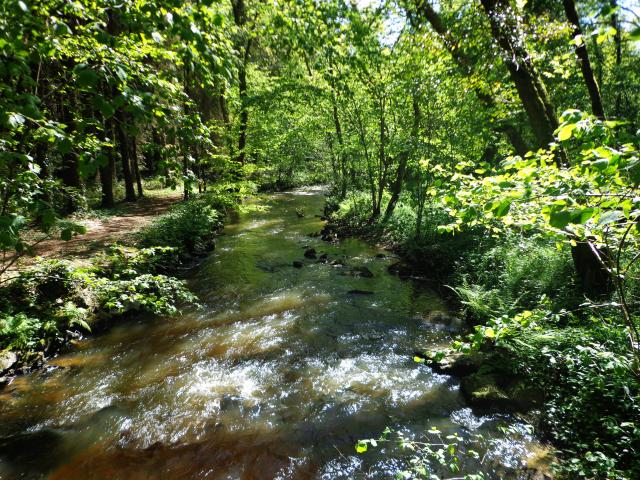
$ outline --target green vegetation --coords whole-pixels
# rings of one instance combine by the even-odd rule
[[[214,235],[221,226],[218,211],[211,207],[205,196],[176,205],[141,232],[138,248],[115,245],[94,260],[90,266],[73,266],[70,262],[59,260],[42,260],[35,266],[22,271],[14,278],[0,287],[0,349],[10,349],[20,353],[22,363],[29,366],[42,359],[40,352],[49,355],[55,354],[77,331],[87,333],[96,327],[101,328],[109,324],[116,318],[128,314],[146,312],[158,315],[178,314],[180,305],[197,303],[197,299],[189,290],[184,281],[173,277],[187,259],[186,255],[209,252],[214,246]],[[155,238],[162,246],[144,247]]]
[[[27,352],[53,352],[63,343],[67,330],[89,329],[99,317],[135,311],[174,313],[181,302],[194,300],[182,282],[168,276],[182,262],[208,252],[225,213],[254,191],[318,183],[330,185],[328,232],[365,237],[396,249],[417,273],[448,287],[470,327],[450,347],[459,353],[501,355],[500,365],[484,365],[484,371],[517,378],[544,391],[539,429],[559,450],[558,474],[567,478],[638,478],[640,471],[640,163],[640,13],[636,2],[619,0],[384,0],[373,1],[317,0],[99,1],[5,0],[0,8],[0,276],[43,240],[55,236],[68,240],[85,231],[70,215],[137,201],[145,192],[181,186],[184,201],[139,233],[139,250],[117,248],[85,269],[57,261],[43,262],[1,286],[0,347]],[[435,364],[450,352],[431,352],[426,355]],[[410,475],[427,478],[432,472],[427,467]]]

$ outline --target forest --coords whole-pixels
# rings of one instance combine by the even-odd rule
[[[0,0],[0,478],[213,478],[640,479],[640,2],[629,0]]]

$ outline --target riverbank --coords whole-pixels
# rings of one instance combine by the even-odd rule
[[[183,271],[214,249],[214,236],[221,230],[226,204],[214,196],[204,196],[185,202],[178,202],[175,196],[145,201],[105,220],[96,228],[73,240],[71,245],[58,245],[62,242],[51,240],[46,256],[22,262],[19,270],[13,272],[13,278],[0,286],[0,387],[9,384],[17,374],[25,374],[44,366],[47,360],[70,347],[85,335],[103,331],[119,319],[145,312],[157,315],[171,315],[177,313],[181,305],[198,301],[180,278]],[[56,257],[63,252],[65,261]]]
[[[436,200],[418,214],[411,206],[399,203],[393,216],[385,221],[368,217],[367,195],[357,193],[340,202],[330,198],[327,210],[331,224],[322,233],[326,240],[356,236],[383,244],[400,255],[403,260],[391,268],[400,278],[427,277],[434,283],[448,285],[449,295],[455,299],[468,329],[447,346],[435,349],[426,347],[417,352],[416,361],[428,363],[435,371],[459,376],[463,395],[480,411],[537,411],[537,431],[558,448],[560,461],[554,468],[560,477],[634,478],[640,469],[635,453],[640,447],[640,408],[638,379],[633,373],[633,360],[623,330],[615,327],[620,323],[613,308],[596,311],[588,307],[577,283],[568,246],[548,241],[529,232],[500,237],[478,226],[465,228],[455,235],[440,231],[439,226],[453,222],[445,210]]]

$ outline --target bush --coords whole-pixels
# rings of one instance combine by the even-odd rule
[[[574,269],[570,255],[565,248],[559,250],[554,244],[537,239],[520,236],[514,234],[502,242],[486,248],[479,246],[457,261],[455,274],[452,279],[453,289],[459,297],[470,317],[481,322],[504,315],[511,315],[518,311],[535,309],[541,302],[549,303],[548,308],[553,311],[576,308],[582,301],[577,292]]]
[[[180,256],[178,250],[172,247],[152,247],[139,249],[117,245],[113,245],[109,250],[108,254],[98,261],[100,273],[104,276],[111,278],[131,278],[141,273],[160,274],[165,274],[176,271],[180,264]]]
[[[139,244],[144,247],[172,247],[184,254],[196,255],[206,253],[214,247],[214,232],[220,228],[222,224],[218,212],[211,207],[204,199],[199,198],[181,203],[175,206],[171,210],[154,221],[139,233]]]
[[[174,314],[178,312],[177,303],[195,302],[197,298],[187,289],[185,282],[169,276],[144,274],[128,280],[107,280],[97,283],[96,292],[100,308],[107,312],[119,314],[130,312],[147,312],[155,314]]]
[[[7,348],[22,351],[33,350],[43,339],[44,335],[42,322],[39,319],[30,317],[22,313],[14,315],[4,313],[0,315],[0,350]]]
[[[640,478],[640,383],[633,371],[634,359],[629,351],[621,327],[604,323],[599,319],[592,319],[589,326],[558,328],[550,324],[537,331],[524,331],[506,344],[511,353],[517,373],[543,388],[547,397],[541,417],[543,428],[559,449],[563,460],[558,467],[562,476],[569,478],[606,478],[611,479]]]

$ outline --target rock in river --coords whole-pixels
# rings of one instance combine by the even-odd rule
[[[17,355],[13,352],[8,350],[0,351],[0,373],[10,369],[18,360]]]

